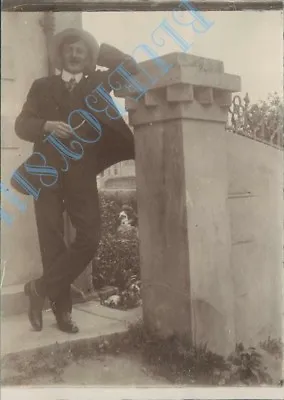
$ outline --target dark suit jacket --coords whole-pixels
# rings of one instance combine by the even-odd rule
[[[98,65],[108,67],[108,71],[93,70],[84,76],[70,96],[60,76],[52,76],[39,79],[33,83],[21,112],[15,123],[16,134],[22,139],[34,143],[34,152],[38,152],[44,155],[49,165],[57,169],[60,174],[64,163],[62,156],[50,143],[43,142],[46,136],[42,128],[47,120],[62,121],[67,123],[70,112],[77,109],[84,109],[94,115],[100,123],[102,128],[101,138],[94,144],[85,143],[84,147],[88,153],[92,152],[95,159],[94,170],[88,172],[95,176],[108,167],[123,160],[134,159],[134,145],[133,134],[123,119],[111,119],[103,112],[94,112],[86,106],[85,99],[101,82],[107,92],[111,92],[108,82],[108,76],[121,62],[129,72],[133,74],[137,72],[134,60],[130,57],[111,46],[103,44],[100,49]],[[37,189],[42,187],[39,175],[33,175],[27,172],[26,164],[35,165],[44,165],[43,161],[38,156],[32,155],[16,171]],[[90,137],[96,136],[96,131],[86,122],[80,130],[80,135]],[[24,194],[29,194],[12,176],[11,183],[15,189]],[[105,102],[96,103],[96,108],[102,109],[106,106]],[[71,148],[70,142],[59,139]],[[78,140],[74,136],[73,140]]]

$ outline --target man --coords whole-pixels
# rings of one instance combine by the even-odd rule
[[[42,174],[31,172],[34,164],[30,159],[19,167],[17,172],[38,189],[41,185],[40,194],[34,203],[36,220],[43,266],[43,275],[38,279],[28,282],[25,286],[25,293],[29,299],[29,320],[35,330],[40,331],[43,325],[42,312],[45,297],[49,298],[60,330],[70,333],[78,333],[78,327],[71,318],[72,304],[70,290],[70,285],[82,272],[94,257],[99,242],[100,232],[100,217],[96,175],[109,166],[123,160],[134,158],[133,134],[122,119],[109,119],[103,111],[94,114],[101,128],[101,137],[95,142],[89,139],[96,136],[95,128],[86,123],[78,123],[79,129],[71,129],[67,119],[73,110],[86,109],[86,97],[102,82],[106,90],[111,91],[106,77],[121,63],[128,68],[129,73],[136,73],[136,68],[133,59],[111,46],[104,44],[100,47],[92,36],[83,30],[68,29],[55,36],[50,56],[60,74],[36,80],[31,87],[22,110],[15,123],[15,132],[21,139],[35,143],[33,156],[49,164],[56,180],[52,185],[47,183],[48,179]],[[63,211],[66,210],[76,231],[75,241],[68,248],[64,242]],[[59,151],[58,143],[74,152],[84,150],[83,156],[68,160]],[[74,132],[85,138],[85,145],[76,146],[74,140]],[[12,185],[21,192],[27,194],[27,190],[15,180],[16,173],[12,178]],[[96,65],[107,67],[108,71],[96,70]]]

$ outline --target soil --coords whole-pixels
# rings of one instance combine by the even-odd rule
[[[162,377],[155,376],[149,367],[143,365],[138,355],[120,355],[116,356],[110,355],[97,355],[88,359],[82,359],[74,361],[55,374],[49,373],[28,379],[20,383],[31,386],[46,385],[94,385],[104,386],[109,385],[150,386],[167,386],[171,383]]]

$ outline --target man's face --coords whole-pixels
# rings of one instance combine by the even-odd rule
[[[84,41],[80,40],[71,44],[64,44],[63,47],[62,52],[63,68],[70,73],[75,74],[82,72],[89,63],[89,53],[88,48]]]

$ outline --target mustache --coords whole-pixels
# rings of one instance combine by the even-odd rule
[[[75,58],[73,57],[69,59],[69,62],[72,63],[79,63],[82,61],[78,58]]]

